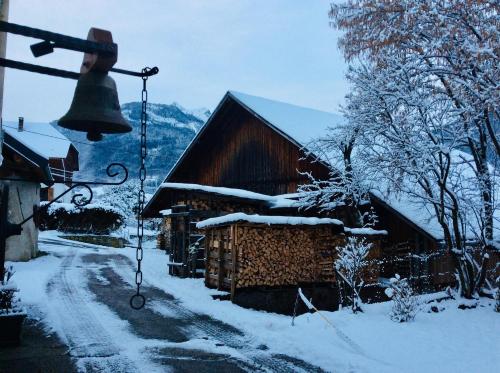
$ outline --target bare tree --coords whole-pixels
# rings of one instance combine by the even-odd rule
[[[400,3],[380,1],[352,1],[339,5],[332,5],[331,15],[334,25],[346,33],[339,43],[348,60],[353,62],[348,77],[354,87],[347,99],[346,116],[356,132],[358,155],[368,180],[385,182],[385,188],[408,195],[421,204],[431,208],[442,229],[448,251],[454,260],[462,296],[471,297],[479,292],[484,284],[487,259],[486,251],[493,239],[495,202],[494,198],[498,136],[494,123],[498,120],[499,93],[498,80],[499,3],[490,1],[466,2],[407,1]],[[475,241],[482,255],[478,258],[471,253],[470,241]]]

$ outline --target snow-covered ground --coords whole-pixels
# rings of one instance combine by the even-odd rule
[[[163,252],[153,249],[146,249],[143,263],[144,281],[150,286],[161,289],[177,298],[182,306],[197,313],[206,314],[231,325],[242,331],[256,343],[266,345],[270,352],[296,357],[329,371],[350,372],[497,372],[500,365],[500,315],[494,312],[492,301],[480,300],[478,308],[463,310],[457,308],[458,301],[450,300],[435,304],[442,310],[438,313],[428,312],[430,305],[425,303],[413,322],[397,324],[389,319],[390,302],[366,305],[364,313],[354,315],[348,310],[303,315],[296,318],[293,327],[291,317],[242,308],[227,301],[213,300],[212,295],[219,292],[205,288],[201,279],[181,279],[169,276],[166,271],[167,258]],[[65,319],[51,317],[54,311],[54,305],[47,293],[48,285],[63,264],[65,251],[74,250],[68,241],[68,247],[42,244],[41,248],[50,254],[26,263],[12,263],[16,271],[15,279],[21,291],[21,297],[28,307],[35,306],[42,311],[46,320],[55,331],[64,330]],[[144,341],[125,331],[123,320],[90,297],[83,300],[87,307],[91,307],[102,315],[100,322],[116,326],[117,334],[111,334],[111,339],[122,339],[132,346],[146,345]],[[135,261],[135,252],[132,248],[110,249],[92,245],[85,245],[92,254],[124,255]],[[125,282],[131,282],[134,277],[127,265],[116,265],[115,269]],[[209,343],[199,341],[189,341],[188,345],[195,343],[197,348],[211,351],[214,347]],[[125,353],[128,359],[145,359],[137,354]],[[56,238],[54,232],[42,233],[42,238]],[[148,306],[157,308],[159,313],[165,312],[161,305],[153,303]],[[227,348],[226,352],[238,358],[238,352]]]

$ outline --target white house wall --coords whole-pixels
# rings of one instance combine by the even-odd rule
[[[18,223],[33,213],[33,206],[39,206],[40,200],[40,187],[38,183],[15,181],[17,182],[7,182],[10,188],[9,191],[8,218],[10,223]],[[22,226],[23,230],[20,236],[10,236],[6,242],[6,261],[26,261],[36,257],[38,250],[38,231],[32,219]]]

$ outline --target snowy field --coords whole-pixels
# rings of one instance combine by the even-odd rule
[[[435,304],[441,311],[437,313],[430,312],[431,304],[424,304],[413,322],[398,324],[389,319],[390,303],[366,305],[364,313],[355,315],[346,309],[339,312],[322,312],[328,323],[318,314],[306,314],[296,318],[295,325],[291,326],[292,317],[241,308],[227,301],[213,300],[212,295],[219,293],[204,287],[202,279],[181,279],[169,276],[166,271],[167,258],[163,252],[153,249],[146,249],[143,263],[144,281],[150,286],[161,289],[177,298],[182,306],[194,312],[205,314],[229,324],[242,331],[259,344],[266,345],[271,352],[297,357],[328,371],[343,372],[497,372],[500,365],[500,315],[494,312],[492,301],[481,300],[476,309],[458,310],[458,301],[445,301]],[[76,249],[67,240],[67,246],[42,244],[40,248],[50,254],[26,263],[12,263],[16,269],[15,280],[21,290],[21,296],[28,308],[42,311],[40,317],[65,340],[65,318],[53,316],[58,300],[48,293],[49,283],[64,263],[65,251]],[[148,346],[138,338],[135,344],[133,334],[127,331],[127,322],[91,297],[83,299],[87,306],[102,315],[100,322],[104,323],[113,339],[125,339],[128,346],[139,349],[127,355],[129,359],[147,359],[147,355],[140,355],[140,349]],[[135,252],[132,248],[110,249],[92,245],[84,245],[94,255],[125,255],[135,261]],[[194,348],[210,351],[215,347],[199,340],[181,344],[180,348]],[[125,282],[133,282],[134,275],[127,266],[116,266],[118,273]],[[55,232],[44,232],[41,239],[57,239]],[[224,352],[239,358],[239,351],[226,347]],[[142,360],[140,365],[155,372],[154,365]],[[162,305],[153,303],[148,305],[163,313]]]

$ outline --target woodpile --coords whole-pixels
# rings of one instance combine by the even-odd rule
[[[303,227],[290,227],[286,226],[280,227],[247,227],[238,227],[237,258],[238,262],[237,271],[238,278],[236,287],[241,288],[253,286],[279,286],[292,285],[303,282],[313,282],[334,281],[333,262],[335,258],[335,247],[343,241],[343,237],[332,233],[332,229],[328,227],[311,228]]]
[[[182,205],[187,205],[193,210],[201,210],[205,211],[209,210],[224,213],[242,212],[251,214],[254,213],[258,213],[261,209],[258,204],[254,205],[246,203],[242,203],[235,200],[229,200],[226,198],[221,198],[213,196],[207,196],[204,198],[199,197],[197,198],[188,198],[177,201],[177,204]]]
[[[232,296],[237,289],[252,287],[274,287],[313,283],[334,283],[336,279],[334,268],[334,264],[337,254],[337,247],[343,245],[345,241],[345,235],[338,232],[338,227],[326,225],[307,226],[283,225],[269,225],[246,223],[237,223],[224,226],[211,227],[206,230],[207,237],[206,248],[206,273],[205,280],[207,286],[231,291]],[[378,274],[376,267],[371,267],[366,274],[366,282],[377,281]],[[380,253],[378,240],[374,240],[375,247],[370,257],[376,257]]]

